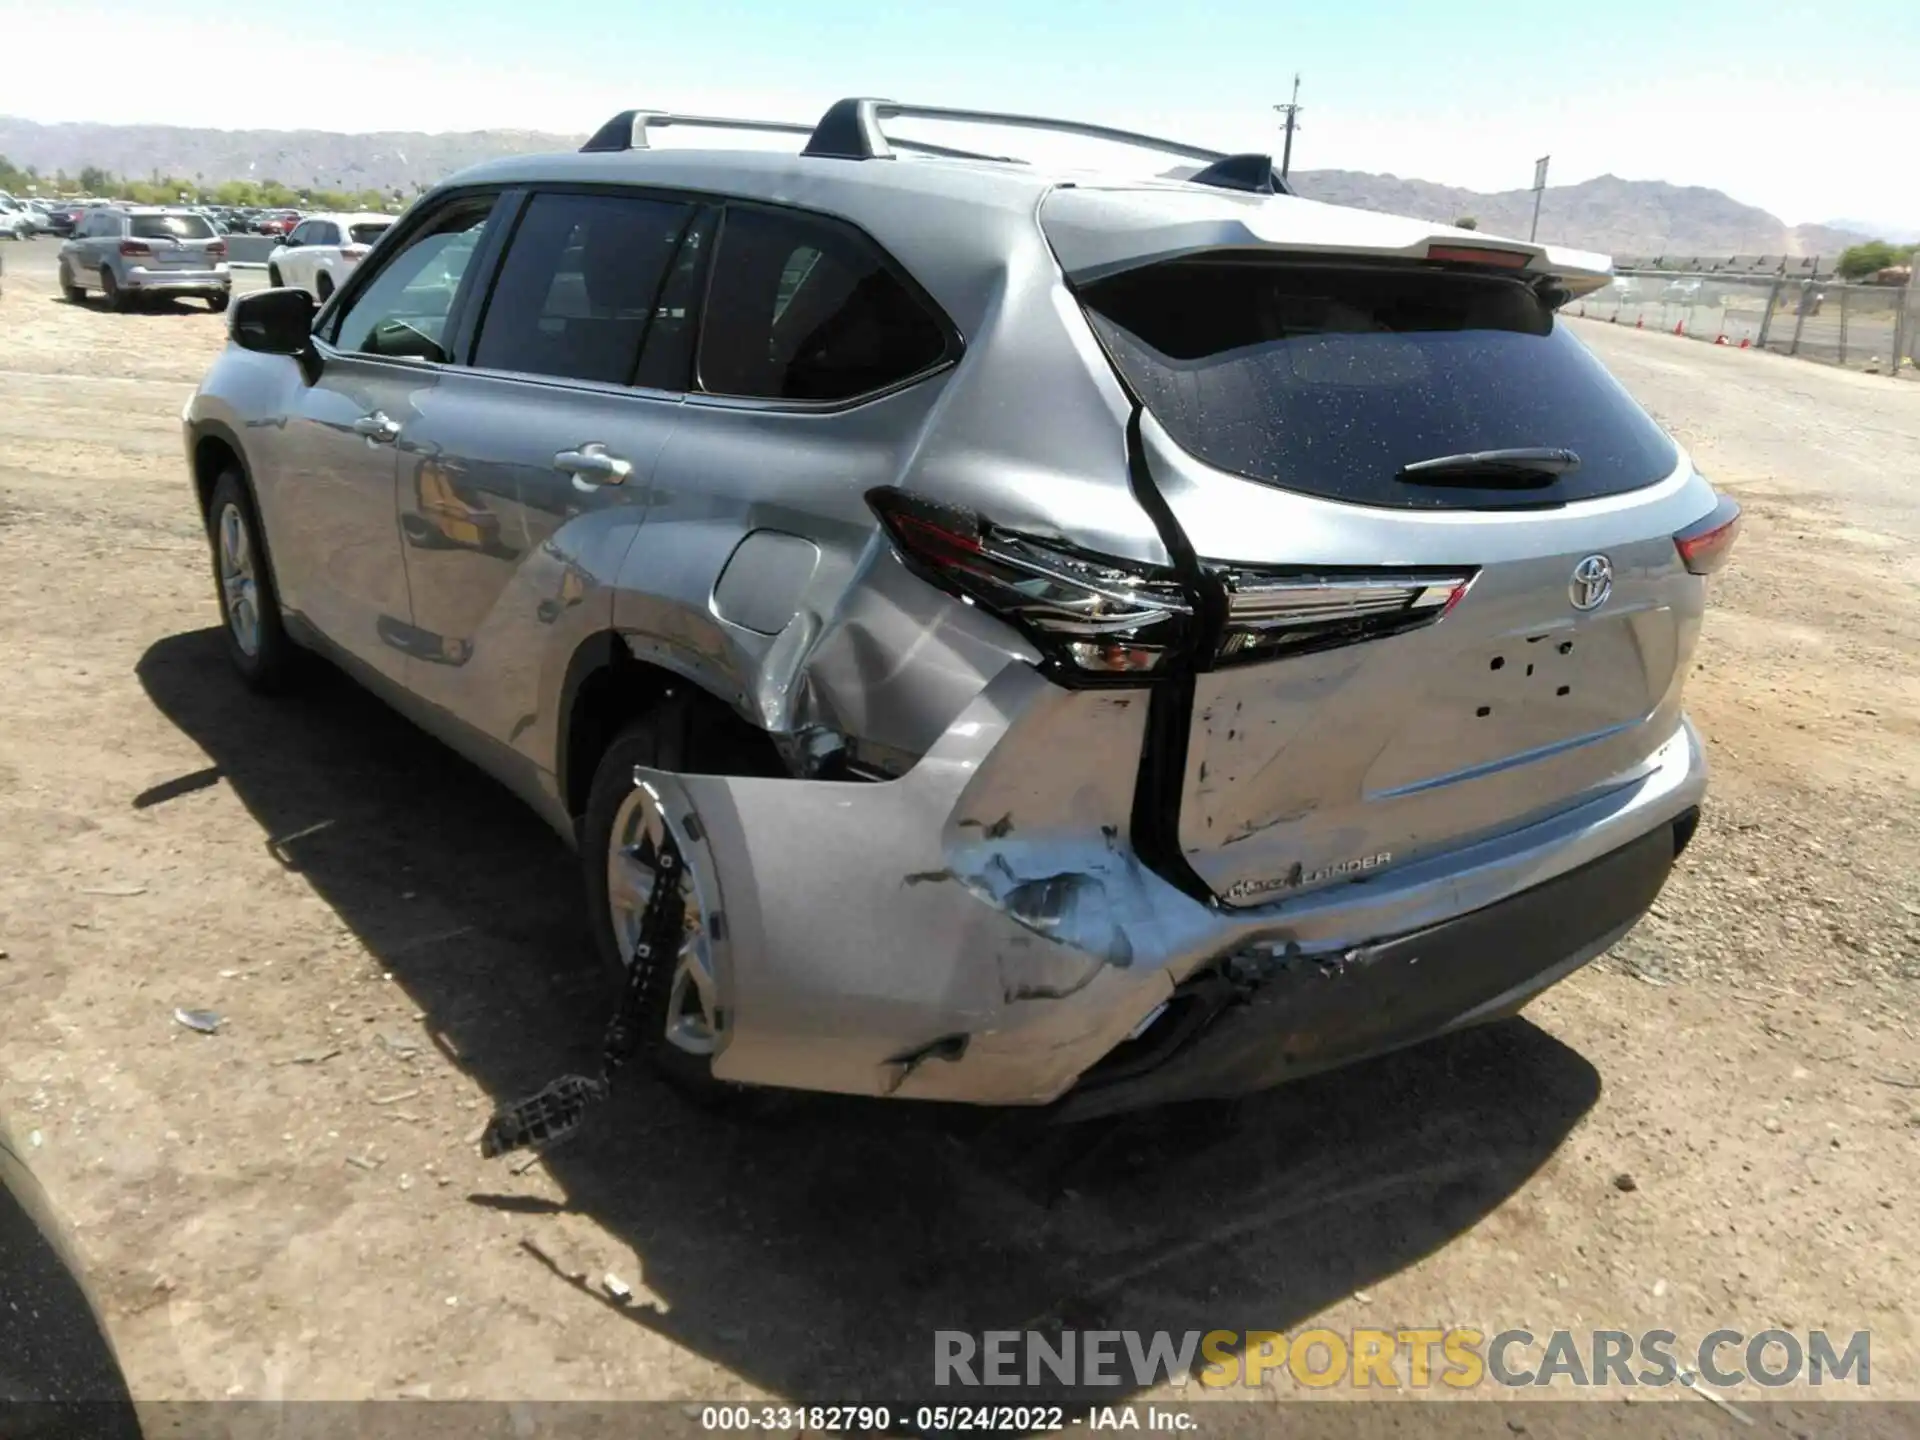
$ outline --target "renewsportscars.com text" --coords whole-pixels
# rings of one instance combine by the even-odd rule
[[[1558,1330],[1539,1334],[1519,1328],[1491,1333],[1469,1327],[1268,1331],[1193,1331],[935,1332],[934,1384],[941,1387],[1077,1386],[1145,1389],[1161,1383],[1185,1384],[1193,1374],[1208,1387],[1259,1387],[1287,1380],[1305,1388],[1469,1389],[1489,1384],[1508,1387],[1660,1387],[1701,1383],[1716,1387],[1849,1384],[1864,1387],[1871,1383],[1870,1332],[1831,1336],[1826,1332],[1715,1330],[1688,1344],[1672,1331]]]

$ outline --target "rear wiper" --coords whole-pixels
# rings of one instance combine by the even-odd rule
[[[1518,447],[1447,455],[1408,463],[1397,474],[1404,483],[1434,485],[1478,484],[1496,486],[1543,486],[1580,468],[1580,456],[1568,449],[1547,447]]]

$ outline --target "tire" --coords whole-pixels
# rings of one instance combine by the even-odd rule
[[[212,313],[224,313],[229,307],[231,296],[231,292],[227,290],[221,290],[210,293],[205,297],[208,308]]]
[[[687,711],[671,699],[620,732],[605,751],[596,767],[582,828],[580,849],[588,908],[596,953],[606,974],[621,987],[626,983],[628,959],[615,927],[610,878],[616,826],[635,791],[631,775],[636,764],[669,770],[679,768],[686,750]],[[638,1024],[638,1059],[664,1081],[697,1105],[731,1107],[752,1103],[761,1093],[714,1079],[709,1057],[691,1052],[668,1038],[668,1027],[677,1003],[673,984],[657,984]],[[673,957],[663,957],[664,964],[674,964]]]
[[[124,312],[129,308],[129,298],[126,292],[121,288],[110,267],[103,266],[100,271],[104,302],[111,311]]]
[[[276,265],[270,263],[268,269],[269,288],[284,288],[284,281]]]
[[[216,482],[206,515],[209,552],[224,641],[231,662],[249,688],[261,693],[277,693],[288,687],[297,669],[298,651],[286,633],[271,572],[270,560],[251,494],[237,470],[228,469]]]
[[[81,304],[85,302],[87,293],[84,287],[72,283],[72,276],[64,259],[60,264],[60,286],[65,300],[71,304]]]
[[[331,277],[323,271],[317,278],[316,287],[317,302],[323,305],[329,300],[334,291],[334,287]]]

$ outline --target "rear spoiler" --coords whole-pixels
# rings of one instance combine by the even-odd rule
[[[1505,238],[1422,220],[1330,205],[1288,196],[1234,196],[1173,187],[1080,185],[1051,190],[1042,205],[1039,220],[1062,268],[1072,281],[1085,284],[1146,266],[1213,252],[1419,263],[1492,270],[1535,281],[1554,304],[1601,289],[1614,277],[1611,258],[1602,254]]]

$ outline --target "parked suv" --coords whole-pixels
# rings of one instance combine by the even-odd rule
[[[135,296],[157,294],[198,296],[215,312],[226,310],[232,290],[226,241],[218,236],[207,218],[188,209],[107,205],[86,210],[58,254],[59,282],[68,301],[82,302],[90,289],[99,289],[110,309],[124,309]]]
[[[1123,135],[1205,164],[1188,180],[1127,181],[891,142],[881,125],[896,116],[1021,126],[1031,119],[850,100],[830,110],[798,155],[644,147],[647,114],[617,116],[580,154],[498,160],[457,175],[414,206],[325,307],[286,289],[241,298],[222,354],[183,416],[233,664],[257,688],[286,684],[302,648],[324,652],[522,797],[579,849],[596,942],[611,971],[641,963],[646,1052],[663,1073],[694,1088],[747,1084],[1100,1111],[1247,1091],[1511,1012],[1625,935],[1652,902],[1695,826],[1707,771],[1680,700],[1712,570],[1726,557],[1739,517],[1554,313],[1610,278],[1605,258],[1276,194],[1269,162]],[[662,958],[634,960],[655,887],[683,920]]]
[[[269,282],[274,286],[293,286],[311,291],[323,304],[392,223],[394,217],[373,213],[315,215],[305,218],[279,243],[268,262]]]

